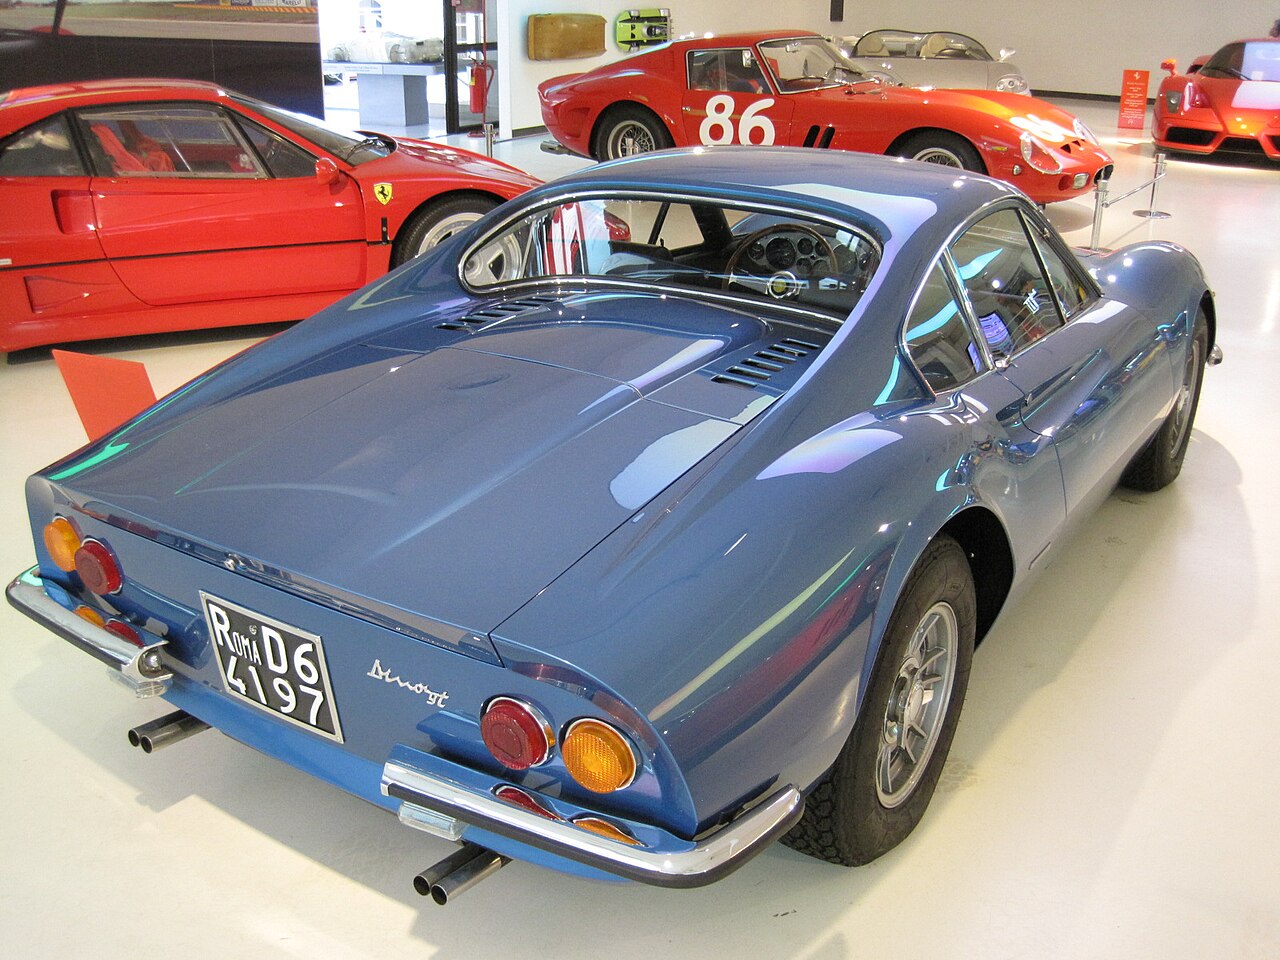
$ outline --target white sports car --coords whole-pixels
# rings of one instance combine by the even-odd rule
[[[841,50],[867,73],[907,85],[967,89],[985,89],[1026,94],[1030,92],[1029,84],[1018,67],[1007,61],[1016,51],[1004,49],[995,58],[977,41],[965,35],[951,32],[918,32],[886,29],[873,31],[858,37],[847,37],[840,40]]]

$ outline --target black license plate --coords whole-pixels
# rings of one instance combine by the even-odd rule
[[[204,614],[226,692],[267,712],[338,742],[343,739],[320,636],[260,614],[201,591]]]

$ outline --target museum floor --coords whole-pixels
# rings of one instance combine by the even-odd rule
[[[1157,238],[1182,242],[1200,257],[1216,290],[1224,364],[1209,371],[1183,476],[1159,495],[1116,492],[1061,553],[1015,608],[1006,611],[976,655],[968,699],[942,783],[924,820],[907,842],[873,865],[849,871],[775,846],[718,885],[684,892],[578,880],[513,863],[442,910],[413,892],[411,876],[450,852],[448,843],[404,828],[384,813],[212,732],[151,756],[128,746],[125,729],[165,712],[161,704],[136,701],[94,661],[2,606],[0,614],[0,823],[0,950],[11,958],[448,958],[863,958],[1275,958],[1280,950],[1280,631],[1265,602],[1280,591],[1280,425],[1280,169],[1174,159],[1156,200],[1170,219],[1138,219],[1147,191],[1107,212],[1101,241],[1108,246]],[[37,354],[0,366],[0,574],[15,575],[33,560],[22,497],[23,478],[85,441],[52,360]],[[108,355],[144,361],[159,392],[167,391],[251,342],[242,332],[115,343]],[[1073,102],[1117,158],[1117,194],[1150,177],[1153,151],[1140,135],[1116,131],[1114,106]],[[549,178],[584,162],[541,154],[535,138],[497,145],[499,156]],[[1050,218],[1077,244],[1088,244],[1093,205],[1083,201],[1051,207]]]

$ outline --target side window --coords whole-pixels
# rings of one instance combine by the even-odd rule
[[[296,178],[315,176],[316,162],[313,156],[278,134],[244,117],[238,117],[239,122],[246,135],[254,146],[274,177],[279,178]]]
[[[167,103],[146,105],[106,107],[80,111],[79,115],[96,169],[103,175],[127,177],[188,177],[253,179],[267,176],[233,122],[220,108],[211,105]]]
[[[69,127],[64,116],[60,114],[30,126],[7,139],[0,146],[0,177],[83,176],[87,173],[71,140]]]
[[[687,55],[688,85],[690,89],[697,90],[755,93],[765,92],[768,88],[759,65],[751,51],[746,49],[692,51]]]
[[[1065,317],[1070,319],[1084,306],[1093,299],[1094,294],[1081,277],[1079,270],[1073,270],[1071,265],[1064,260],[1050,243],[1032,231],[1033,238],[1042,260],[1048,272],[1050,283]]]
[[[940,393],[962,384],[987,368],[985,361],[945,272],[939,262],[930,271],[906,323],[905,340],[911,358],[933,390]]]
[[[997,212],[978,222],[953,243],[952,254],[982,334],[994,355],[1010,356],[1063,324],[1050,285],[1043,272],[1018,213],[1010,208]]]

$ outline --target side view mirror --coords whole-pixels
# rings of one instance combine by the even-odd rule
[[[1000,48],[997,62],[1005,62],[1016,53],[1016,49],[1006,48]]]
[[[1161,62],[1160,67],[1171,75],[1177,74],[1177,61],[1173,58],[1167,58]]]
[[[337,165],[331,158],[323,157],[316,161],[315,177],[317,182],[322,186],[328,186],[338,182],[341,174]]]

